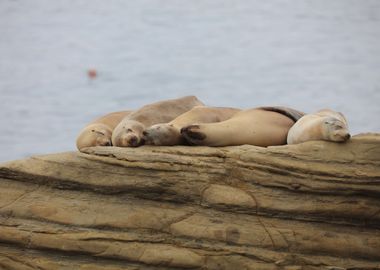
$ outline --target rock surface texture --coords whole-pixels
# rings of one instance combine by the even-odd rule
[[[33,157],[0,165],[0,269],[113,269],[299,269],[380,269],[380,134],[364,134],[353,137],[348,143],[309,142],[304,144],[264,148],[248,146],[216,148],[204,147],[151,147],[129,148],[103,147],[87,148],[86,153],[72,152]]]

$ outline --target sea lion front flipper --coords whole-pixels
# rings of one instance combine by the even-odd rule
[[[280,106],[266,106],[262,107],[257,108],[263,110],[267,111],[271,111],[279,113],[286,116],[295,122],[297,122],[301,117],[305,115],[305,113],[299,111],[291,108]]]
[[[181,133],[188,143],[192,145],[201,145],[204,140],[206,139],[206,135],[204,133],[200,132],[200,128],[199,125],[191,125],[184,127],[181,129]]]

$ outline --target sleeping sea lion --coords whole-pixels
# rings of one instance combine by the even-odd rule
[[[123,118],[133,111],[120,111],[118,112],[113,112],[103,116],[97,119],[90,123],[81,130],[76,140],[76,145],[79,150],[86,147],[99,146],[111,146],[112,144],[111,139],[113,130],[119,123]]]
[[[317,112],[313,114],[308,114],[299,119],[295,124],[289,131],[287,139],[287,144],[296,144],[308,141],[317,140],[321,140],[337,142],[345,142],[350,138],[350,134],[348,128],[348,124],[346,119],[342,113],[338,112],[329,109],[325,109]]]
[[[298,119],[302,117],[304,113],[285,107],[260,107],[258,108],[250,109],[239,112],[234,115],[228,120],[217,123],[201,124],[191,125],[181,129],[181,133],[189,143],[194,145],[217,146],[227,146],[249,144],[259,146],[264,146],[281,145],[286,144],[287,134],[289,130]]]
[[[240,111],[240,109],[223,107],[218,107],[196,106],[189,111],[182,114],[170,122],[168,123],[163,123],[154,125],[148,128],[143,132],[145,144],[152,145],[170,146],[175,145],[185,144],[185,140],[182,136],[180,131],[182,127],[187,126],[191,124],[207,123],[211,123],[224,121],[230,118],[235,114]]]
[[[162,101],[143,106],[143,107],[125,117],[116,127],[112,135],[112,143],[114,146],[125,147],[136,147],[141,145],[144,143],[143,138],[143,131],[148,127],[160,123],[166,123],[171,121],[180,115],[196,106],[204,105],[196,96],[187,96],[181,98]]]

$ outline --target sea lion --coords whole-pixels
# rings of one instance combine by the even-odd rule
[[[76,145],[79,150],[86,147],[99,146],[111,146],[112,142],[111,141],[112,133],[114,129],[124,117],[131,113],[133,111],[120,111],[118,112],[113,112],[103,116],[93,121],[83,128],[80,132],[76,140]]]
[[[296,144],[308,141],[317,140],[321,140],[337,142],[345,142],[350,138],[350,134],[348,128],[348,124],[346,119],[342,113],[327,109],[323,109],[313,114],[308,114],[299,119],[295,124],[289,131],[287,139],[287,144]]]
[[[260,107],[258,108],[250,109],[239,112],[234,115],[229,119],[225,121],[217,123],[191,125],[181,129],[181,133],[189,143],[194,145],[217,146],[227,146],[248,144],[253,145],[266,147],[267,146],[286,144],[287,134],[289,130],[298,119],[302,117],[304,113],[285,107]]]
[[[112,143],[114,146],[125,147],[136,147],[141,145],[144,143],[143,138],[143,132],[145,128],[159,123],[166,123],[171,121],[183,113],[188,111],[194,107],[204,105],[203,103],[194,96],[187,96],[181,98],[162,101],[143,106],[143,107],[125,117],[116,127],[112,135]]]
[[[196,106],[189,111],[182,114],[170,122],[168,123],[163,123],[154,125],[144,130],[143,135],[144,140],[145,144],[152,145],[168,146],[184,144],[186,142],[180,132],[181,128],[188,125],[197,123],[211,123],[224,121],[230,118],[235,114],[240,111],[240,109],[223,107],[218,107]]]

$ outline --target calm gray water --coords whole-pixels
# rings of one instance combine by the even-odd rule
[[[69,0],[62,1],[40,0],[1,0],[0,5],[0,130],[0,161],[16,159],[35,154],[74,150],[76,135],[83,126],[95,117],[113,111],[136,108],[153,101],[193,94],[210,105],[248,108],[263,105],[286,105],[308,112],[328,107],[341,111],[347,116],[353,134],[371,131],[380,131],[380,0],[277,0],[273,1],[235,0],[195,0],[189,1],[167,0],[112,1],[94,0],[89,1]],[[94,67],[99,73],[95,80],[88,79],[86,71]]]

